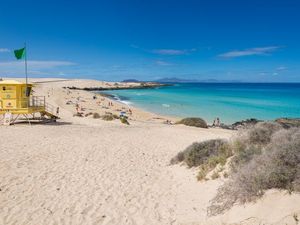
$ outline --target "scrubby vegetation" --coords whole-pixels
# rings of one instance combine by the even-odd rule
[[[119,119],[120,118],[116,115],[111,113],[107,113],[109,114],[106,114],[100,117],[104,120],[107,121],[111,121],[115,119]]]
[[[190,117],[192,118],[185,118],[177,122],[176,124],[184,124],[184,125],[197,127],[204,128],[208,128],[208,126],[206,122],[206,121],[201,118],[194,118]]]
[[[178,153],[175,157],[171,159],[171,165],[180,162],[185,162],[188,167],[198,167],[199,165],[200,170],[198,174],[198,179],[201,180],[205,178],[207,174],[219,164],[224,166],[228,157],[232,156],[232,151],[227,142],[221,139],[213,139],[215,140],[210,140],[198,143],[194,143],[183,151]]]
[[[248,131],[246,138],[248,139],[248,143],[254,145],[265,145],[269,143],[273,134],[283,128],[282,127],[280,124],[273,122],[263,122],[259,123],[253,128]]]
[[[282,118],[277,118],[279,119],[274,120],[278,123],[285,127],[285,128],[300,127],[300,119],[283,118]]]
[[[217,165],[227,165],[228,170],[223,173],[223,177],[226,178],[224,184],[218,189],[218,193],[211,202],[211,206],[208,209],[208,215],[215,215],[223,212],[231,208],[234,204],[238,203],[242,204],[248,202],[253,201],[263,196],[265,191],[273,188],[285,190],[289,192],[300,192],[300,128],[291,128],[287,129],[287,127],[275,122],[263,122],[257,124],[252,128],[245,131],[229,143],[218,139],[199,143],[195,143],[190,146],[171,160],[172,163],[184,162],[190,167],[199,167],[198,180],[206,179],[208,173],[212,171],[211,179],[216,179],[220,177]]]
[[[106,121],[110,121],[114,120],[114,118],[112,114],[105,114],[107,115],[103,115],[102,118],[102,119]]]
[[[238,164],[238,169],[230,175],[229,179],[218,191],[218,195],[212,200],[212,204],[207,211],[211,215],[215,215],[222,212],[231,207],[236,203],[244,203],[255,200],[263,195],[266,190],[274,188],[287,190],[289,192],[300,191],[300,129],[293,128],[288,130],[282,129],[274,134],[266,147],[261,149],[259,153],[256,152],[251,159]],[[240,155],[236,155],[235,157],[240,157]]]
[[[93,118],[96,119],[100,118],[100,117],[99,113],[93,113]]]

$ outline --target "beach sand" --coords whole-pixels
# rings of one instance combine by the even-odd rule
[[[44,95],[49,103],[60,108],[60,120],[56,123],[30,125],[23,123],[12,126],[0,126],[1,141],[0,146],[0,224],[119,224],[200,224],[296,224],[293,213],[300,213],[300,195],[292,195],[274,190],[269,191],[263,198],[255,203],[234,207],[223,215],[211,218],[206,217],[206,208],[222,183],[222,179],[198,182],[196,178],[197,170],[188,169],[181,165],[170,165],[170,159],[193,142],[215,138],[229,139],[236,134],[232,131],[220,129],[205,129],[176,125],[167,125],[163,123],[167,118],[173,121],[177,119],[157,115],[99,96],[93,100],[94,94],[86,91],[62,89],[66,86],[74,86],[87,87],[93,85],[106,85],[105,82],[86,80],[61,80],[54,82],[38,83],[35,88],[35,95]],[[101,115],[108,113],[119,114],[121,110],[126,111],[130,108],[134,114],[129,115],[130,126],[122,124],[119,120],[109,121],[88,117],[74,117],[77,102],[85,114],[97,112]],[[37,79],[34,81],[47,81],[47,79]],[[108,106],[108,101],[113,102],[113,106]]]

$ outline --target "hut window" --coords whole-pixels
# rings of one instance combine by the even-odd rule
[[[6,87],[4,86],[2,88],[4,92],[6,89]]]
[[[31,92],[31,87],[26,87],[26,97],[29,97]]]

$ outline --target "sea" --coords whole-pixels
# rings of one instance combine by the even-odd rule
[[[300,83],[173,83],[172,86],[168,86],[151,89],[134,89],[122,90],[104,91],[104,93],[111,95],[117,100],[131,106],[139,107],[145,110],[164,115],[180,117],[200,117],[206,120],[210,125],[217,116],[222,123],[229,124],[246,119],[253,118],[264,120],[271,120],[282,117],[295,118],[300,118]]]

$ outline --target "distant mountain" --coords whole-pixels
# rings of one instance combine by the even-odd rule
[[[175,78],[177,77],[172,77],[170,78],[164,78],[156,80],[154,81],[157,82],[164,82],[179,83],[185,83],[200,82],[196,80],[187,79]]]
[[[236,80],[226,80],[208,79],[201,80],[193,79],[185,79],[174,77],[170,77],[168,78],[164,78],[152,81],[140,81],[136,79],[126,79],[121,82],[125,82],[132,83],[149,82],[168,83],[239,83],[242,81]]]
[[[197,82],[208,83],[240,83],[243,81],[235,80],[223,80],[211,79],[207,79],[205,80],[200,80]]]
[[[135,79],[126,79],[121,82],[124,82],[137,83],[141,82]]]
[[[173,77],[169,78],[164,78],[157,80],[155,80],[155,82],[170,83],[239,83],[242,81],[236,80],[226,80],[208,79],[203,80],[189,79],[184,79]]]

